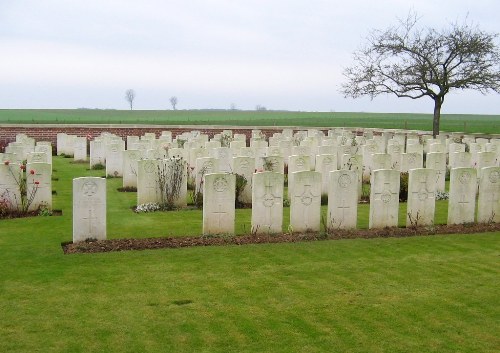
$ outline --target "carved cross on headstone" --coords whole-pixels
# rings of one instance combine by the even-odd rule
[[[97,217],[93,216],[93,213],[91,209],[89,209],[88,212],[88,217],[83,217],[83,219],[88,221],[88,236],[93,235],[92,226],[93,226],[92,221],[97,219]]]
[[[384,203],[388,203],[392,201],[394,196],[395,196],[399,193],[391,191],[390,186],[391,185],[390,182],[385,182],[384,185],[382,192],[376,193],[374,194],[376,199],[377,195],[379,198],[378,200],[383,202]]]
[[[263,196],[263,203],[265,207],[271,208],[275,203],[277,201],[281,200],[281,197],[275,195],[273,188],[273,186],[270,179],[267,179],[265,185],[264,184],[265,190],[265,192]]]
[[[469,204],[470,202],[466,200],[466,198],[464,194],[462,194],[461,197],[460,201],[458,203],[460,206],[465,207],[465,205]]]
[[[211,213],[215,214],[218,218],[218,226],[220,229],[221,223],[221,218],[225,216],[223,215],[227,215],[227,212],[222,211],[222,205],[220,204],[218,204],[218,210],[217,210]]]
[[[319,197],[319,195],[314,195],[312,191],[312,185],[310,184],[306,184],[305,183],[303,192],[299,195],[296,195],[296,197],[300,198],[300,202],[304,205],[306,206],[310,206],[313,202],[314,198]]]
[[[345,219],[345,211],[346,209],[350,209],[350,206],[346,206],[345,203],[345,199],[342,199],[342,200],[341,204],[336,208],[338,208],[342,210],[342,220],[340,221],[344,221]]]
[[[434,197],[434,193],[427,190],[427,178],[426,176],[422,176],[420,180],[420,187],[418,191],[412,192],[413,195],[416,196],[415,199],[421,201]]]

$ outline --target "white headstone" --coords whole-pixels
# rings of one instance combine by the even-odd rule
[[[215,173],[213,174],[207,174],[204,176],[203,193],[203,234],[234,234],[235,210],[235,174]]]
[[[280,173],[270,172],[264,172],[260,173],[255,173],[253,177],[252,188],[252,217],[251,221],[252,227],[252,234],[270,234],[282,232],[283,212],[283,201],[284,179],[284,175]]]
[[[246,184],[239,196],[240,198],[238,201],[245,204],[250,204],[252,201],[252,179],[255,168],[255,159],[251,157],[233,157],[233,168],[235,173],[245,178]]]
[[[48,163],[48,158],[46,153],[42,152],[32,152],[27,154],[27,163]]]
[[[475,204],[477,185],[476,179],[478,174],[474,168],[455,168],[450,170],[450,185],[448,207],[448,215],[447,224],[457,224],[470,223],[474,222],[475,214]]]
[[[5,161],[5,162],[0,164],[0,200],[5,203],[8,208],[12,210],[21,209],[21,196],[19,184],[23,175],[19,164]]]
[[[37,144],[35,147],[35,152],[44,153],[46,154],[47,159],[47,163],[52,164],[52,146],[47,144]]]
[[[203,176],[207,174],[216,173],[219,171],[218,162],[217,158],[207,157],[201,158],[196,158],[196,167],[194,171],[195,175],[195,190],[198,194],[198,192],[203,192]]]
[[[177,208],[186,207],[187,203],[186,196],[187,198],[187,164],[185,160],[181,158],[173,157],[171,158],[160,161],[157,176],[160,198],[160,203],[168,208],[176,207]]]
[[[450,152],[449,157],[449,167],[452,168],[468,168],[472,167],[472,157],[470,153],[468,152]]]
[[[426,226],[434,224],[436,185],[436,171],[433,169],[420,168],[418,169],[411,169],[409,172],[408,195],[406,225],[407,227],[416,226]]]
[[[292,155],[289,157],[288,166],[288,199],[291,200],[291,195],[293,194],[294,182],[294,172],[303,171],[310,171],[310,156],[304,156]]]
[[[358,178],[358,185],[357,183],[358,191],[358,201],[361,197],[362,193],[362,187],[363,167],[363,163],[362,156],[360,155],[348,155],[346,154],[342,156],[342,170],[353,170],[357,172]]]
[[[106,239],[106,179],[97,177],[82,177],[73,179],[73,243],[84,241],[88,239],[93,239],[102,240]]]
[[[124,143],[122,142],[120,143],[113,143],[106,145],[106,175],[109,176],[119,177],[123,176],[123,154],[124,146],[123,148]]]
[[[478,211],[478,222],[484,223],[488,223],[492,222],[496,223],[500,223],[500,167],[486,167],[481,170],[481,176],[479,184]]]
[[[357,194],[358,190],[357,185],[358,172],[351,170],[342,170],[338,171],[333,171],[329,173],[329,179],[328,214],[327,225],[330,230],[337,229],[352,229],[356,228],[357,222],[357,204],[358,198]]]
[[[33,199],[28,209],[30,210],[35,210],[41,207],[45,207],[52,210],[52,185],[51,181],[52,175],[52,165],[48,163],[34,162],[32,163],[28,163],[26,167],[26,177],[27,197]]]
[[[122,183],[123,187],[137,187],[138,162],[141,158],[141,154],[139,150],[124,150],[123,153],[123,178]]]
[[[90,167],[91,169],[96,166],[99,165],[105,166],[105,153],[104,144],[103,140],[99,139],[94,139],[96,140],[90,141]]]
[[[426,155],[426,168],[430,169],[434,169],[436,172],[436,191],[444,192],[445,190],[446,163],[446,154],[439,152],[431,152]]]
[[[160,161],[156,160],[138,160],[137,181],[137,205],[149,203],[160,203],[160,193],[159,189],[158,180],[159,165]]]
[[[329,154],[324,154],[322,155],[316,155],[316,163],[315,170],[321,173],[322,179],[322,184],[321,191],[322,195],[329,195],[329,180],[331,171],[337,170],[337,155]]]
[[[420,153],[415,153],[417,152],[413,153],[402,153],[401,156],[401,172],[407,172],[412,169],[422,168],[423,166],[423,155]]]
[[[369,228],[373,228],[396,227],[398,224],[399,200],[400,176],[400,172],[395,170],[376,170],[372,172],[371,181],[370,205],[369,224]]]
[[[313,171],[302,171],[293,173],[294,185],[291,196],[290,213],[290,224],[293,231],[295,232],[320,231],[321,203],[321,173]]]
[[[73,152],[74,160],[77,161],[86,161],[87,159],[87,141],[86,137],[75,137],[73,140]]]
[[[221,148],[216,148],[212,150],[212,157],[217,158],[219,161],[219,171],[222,172],[230,173],[233,171],[233,167],[232,163],[233,161],[232,157],[233,158],[231,150],[227,147],[219,147]]]

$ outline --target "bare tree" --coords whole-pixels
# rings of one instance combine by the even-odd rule
[[[176,107],[178,100],[176,96],[172,96],[170,99],[170,102],[173,108],[173,110],[176,110]]]
[[[135,91],[132,89],[127,89],[125,93],[125,97],[126,101],[128,101],[130,105],[130,110],[134,109],[133,108],[133,102],[136,96]]]
[[[347,97],[369,96],[373,99],[376,95],[389,94],[414,99],[429,97],[434,101],[433,128],[433,136],[439,135],[439,129],[441,110],[446,94],[455,89],[473,89],[485,94],[491,90],[500,94],[500,50],[495,41],[499,34],[481,31],[478,27],[467,23],[451,23],[448,29],[417,28],[418,19],[416,14],[410,13],[406,19],[399,21],[398,25],[384,30],[375,30],[367,37],[367,45],[354,53],[354,65],[345,69],[344,74],[348,81],[341,85],[341,92]]]

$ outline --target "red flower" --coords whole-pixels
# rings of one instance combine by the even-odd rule
[[[32,168],[30,171],[31,176],[32,175],[36,174],[35,173],[35,172]]]
[[[27,167],[23,164],[21,164],[20,167],[20,169],[24,171],[26,168]]]
[[[9,165],[10,161],[6,160],[5,162],[4,160],[4,165]]]
[[[34,183],[35,185],[39,185],[39,181],[35,181]]]

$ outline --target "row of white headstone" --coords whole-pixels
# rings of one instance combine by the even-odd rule
[[[197,132],[185,133],[172,140],[172,132],[164,131],[158,140],[153,132],[142,136],[127,136],[127,147],[130,151],[131,157],[124,156],[125,143],[120,137],[106,133],[90,142],[90,165],[106,164],[107,175],[120,176],[126,174],[127,163],[124,159],[162,159],[168,156],[181,156],[194,168],[196,158],[211,157],[220,159],[220,171],[227,172],[232,168],[230,157],[238,156],[255,157],[257,168],[262,166],[262,158],[268,156],[282,156],[286,166],[290,155],[310,156],[310,163],[314,170],[317,155],[327,154],[336,156],[337,169],[341,169],[343,155],[359,156],[364,178],[368,181],[372,169],[393,169],[405,172],[411,169],[424,167],[424,155],[430,156],[432,160],[426,164],[440,171],[450,168],[465,167],[474,167],[479,170],[484,167],[498,165],[499,157],[499,139],[476,139],[464,138],[470,151],[465,153],[466,143],[455,143],[455,139],[433,139],[411,135],[396,134],[392,136],[373,136],[369,139],[345,131],[339,137],[337,131],[326,137],[319,130],[299,131],[294,134],[289,132],[276,133],[266,141],[260,137],[252,137],[248,148],[245,135],[234,134],[229,130],[224,133],[236,139],[230,143],[230,147],[221,147],[220,135],[208,140],[208,136]],[[71,141],[75,158],[81,160],[86,159],[86,139],[80,137],[58,134],[58,152],[65,149],[64,141]],[[351,139],[356,141],[356,146],[352,146]],[[185,141],[180,147],[178,141]],[[77,150],[84,151],[77,154]]]
[[[106,239],[106,180],[102,178],[78,178],[73,180],[73,241],[78,242],[89,238]],[[203,234],[234,234],[235,214],[235,175],[227,173],[212,173],[204,175],[203,220]],[[253,174],[252,183],[252,234],[270,234],[282,232],[283,218],[284,174],[275,172],[262,172]],[[313,171],[293,172],[294,185],[290,198],[290,231],[296,232],[319,231],[321,215],[321,173]],[[327,217],[327,226],[329,230],[342,229],[354,229],[357,225],[357,207],[358,203],[357,172],[350,170],[338,170],[329,173],[329,193]],[[400,172],[392,170],[375,170],[372,174],[370,200],[369,228],[394,227],[398,225]],[[406,222],[407,227],[433,225],[435,216],[436,170],[422,168],[410,170]],[[476,182],[476,170],[472,168],[457,168],[451,170],[450,195],[448,210],[448,224],[471,223],[475,221],[477,185]],[[482,168],[479,186],[477,222],[500,222],[500,167]]]

